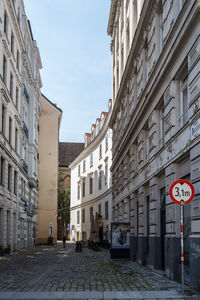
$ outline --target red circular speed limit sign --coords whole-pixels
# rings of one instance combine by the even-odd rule
[[[172,200],[176,203],[180,205],[184,205],[189,203],[190,202],[191,202],[194,197],[195,192],[194,187],[191,182],[187,181],[189,180],[180,179],[173,182],[173,183],[170,187],[169,193]]]

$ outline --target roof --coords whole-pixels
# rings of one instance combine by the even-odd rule
[[[42,92],[41,94],[43,97],[44,98],[52,105],[58,110],[61,112],[63,112],[61,108],[57,107],[57,105],[49,100]]]
[[[60,142],[59,145],[59,166],[69,166],[70,163],[84,150],[85,144],[83,143],[78,143],[64,142]]]

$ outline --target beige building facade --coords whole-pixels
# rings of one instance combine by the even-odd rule
[[[185,281],[193,288],[200,291],[200,258],[199,254],[200,244],[200,101],[200,12],[199,1],[192,0],[178,1],[174,0],[170,1],[112,0],[108,28],[108,34],[112,37],[111,47],[113,62],[113,100],[114,104],[110,124],[113,131],[113,162],[112,166],[113,182],[112,190],[113,196],[113,221],[129,221],[131,228],[131,259],[161,270],[169,277],[179,281],[181,277],[180,226],[180,206],[172,202],[169,195],[169,187],[176,179],[183,178],[190,180],[195,188],[195,196],[192,202],[184,207],[185,271]]]
[[[62,115],[62,110],[59,108],[43,95],[41,97],[41,112],[39,124],[40,128],[39,133],[39,185],[38,208],[38,244],[44,244],[48,243],[48,238],[51,237],[53,238],[53,243],[56,244],[57,242],[57,212],[58,190],[58,162],[59,140],[59,131]]]

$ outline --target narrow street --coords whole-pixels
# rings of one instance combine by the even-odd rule
[[[199,299],[186,287],[186,297],[181,297],[181,285],[166,278],[152,271],[133,262],[120,260],[114,261],[110,259],[109,251],[104,249],[99,252],[83,247],[83,252],[75,253],[75,245],[72,243],[67,243],[64,249],[60,243],[56,246],[41,246],[34,248],[26,249],[14,254],[0,257],[0,299],[127,299]]]

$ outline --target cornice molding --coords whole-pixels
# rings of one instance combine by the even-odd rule
[[[91,204],[96,202],[100,200],[105,197],[111,193],[112,193],[112,185],[109,189],[102,194],[95,198],[81,203],[78,205],[71,207],[70,206],[70,211],[72,211],[85,206],[87,205],[91,205]]]
[[[120,6],[120,2],[122,1],[118,0],[112,0],[110,10],[109,20],[107,30],[107,34],[111,36],[112,36],[113,32],[113,31],[115,20],[116,15],[118,7]]]

